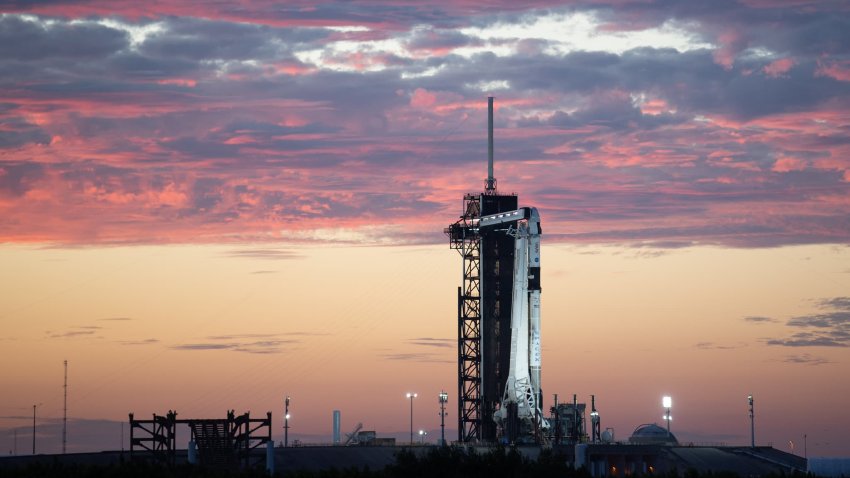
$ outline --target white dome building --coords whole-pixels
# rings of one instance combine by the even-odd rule
[[[629,443],[634,444],[651,444],[677,446],[678,442],[674,435],[670,433],[664,428],[656,424],[652,423],[653,424],[644,424],[637,427],[629,438]]]

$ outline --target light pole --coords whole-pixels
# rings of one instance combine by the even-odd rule
[[[424,444],[424,438],[427,434],[427,432],[423,430],[419,430],[420,441],[420,445],[423,444]]]
[[[672,398],[669,396],[664,396],[662,400],[662,405],[667,410],[663,418],[667,421],[667,428],[668,438],[670,435],[670,422],[672,418],[671,415]]]
[[[754,429],[754,399],[752,394],[748,395],[749,412],[749,416],[751,424],[751,448],[755,448]]]
[[[290,418],[289,408],[290,402],[290,397],[286,395],[285,402],[285,414],[284,419],[285,417],[284,432],[284,447],[288,447],[288,433],[289,427],[288,422]]]
[[[419,395],[416,393],[408,392],[406,395],[410,402],[410,444],[412,445],[414,444],[413,437],[413,399]]]
[[[446,415],[445,406],[448,400],[448,395],[446,391],[442,391],[439,395],[440,410],[441,424],[441,437],[440,446],[446,446],[445,437],[445,424],[444,420]]]

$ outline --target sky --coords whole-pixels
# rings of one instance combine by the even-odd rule
[[[596,397],[603,424],[623,440],[641,423],[662,422],[661,396],[673,396],[672,429],[684,442],[748,444],[747,394],[756,396],[756,442],[808,456],[850,456],[850,383],[850,4],[844,1],[758,0],[679,2],[666,0],[559,2],[251,1],[219,3],[184,1],[119,2],[11,0],[0,6],[0,453],[31,453],[33,404],[38,406],[38,453],[61,451],[63,360],[68,360],[68,451],[118,449],[127,412],[143,416],[175,409],[182,418],[223,416],[228,409],[281,416],[283,396],[292,395],[290,440],[329,442],[333,409],[341,410],[344,430],[357,424],[403,440],[409,425],[407,392],[416,391],[414,422],[434,439],[439,432],[437,393],[450,392],[447,437],[456,437],[456,290],[461,280],[461,261],[442,231],[461,214],[463,194],[482,191],[486,174],[486,97],[495,96],[495,157],[499,192],[519,194],[520,204],[539,208],[543,227],[543,387],[546,400]]]

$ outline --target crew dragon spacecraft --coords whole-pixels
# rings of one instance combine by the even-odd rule
[[[540,322],[540,217],[535,207],[518,207],[517,194],[503,194],[498,191],[493,173],[493,97],[488,100],[488,174],[483,193],[464,195],[463,215],[446,229],[451,249],[457,249],[463,260],[463,283],[458,289],[458,415],[459,442],[491,442],[499,440],[511,443],[542,441],[549,426],[542,413]]]

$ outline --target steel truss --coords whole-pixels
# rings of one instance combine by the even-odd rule
[[[223,468],[249,467],[261,463],[265,457],[265,453],[259,448],[272,441],[272,414],[268,411],[265,418],[252,419],[248,412],[237,417],[232,409],[228,411],[226,419],[177,419],[177,413],[170,410],[165,416],[153,415],[152,420],[135,420],[133,413],[129,414],[130,424],[130,455],[132,460],[135,451],[147,451],[151,457],[160,462],[173,465],[176,461],[176,425],[184,424],[189,426],[192,441],[197,445],[201,465]]]
[[[477,223],[480,216],[481,206],[479,195],[469,194],[464,196],[463,213],[459,220],[444,230],[449,237],[451,249],[458,250],[463,260],[463,284],[458,289],[458,438],[460,442],[475,442],[481,439],[482,410],[481,383],[481,337],[480,238],[477,228]]]

